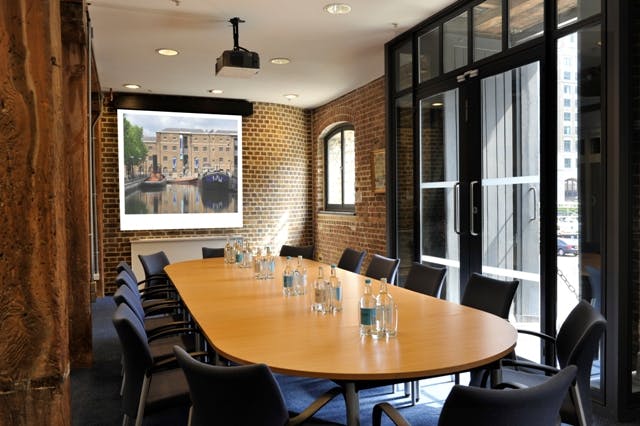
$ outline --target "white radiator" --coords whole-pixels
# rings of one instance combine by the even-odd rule
[[[168,238],[131,240],[131,253],[132,267],[139,280],[144,278],[144,271],[142,266],[138,257],[139,254],[152,254],[160,251],[164,251],[168,257],[171,263],[187,260],[198,259],[202,259],[202,247],[221,248],[225,246],[227,240],[227,236],[213,236],[209,237]],[[229,236],[230,241],[242,240],[242,236]]]

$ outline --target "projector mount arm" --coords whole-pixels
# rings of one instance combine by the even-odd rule
[[[239,46],[239,23],[244,23],[245,21],[237,17],[232,18],[228,21],[232,24],[233,30],[233,39],[234,43],[233,50],[236,51],[242,50],[248,52],[249,52],[247,49]]]

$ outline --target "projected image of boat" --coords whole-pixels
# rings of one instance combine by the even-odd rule
[[[211,172],[208,172],[203,175],[201,179],[201,183],[202,189],[206,192],[216,192],[227,193],[231,188],[232,177],[224,171],[215,171]]]

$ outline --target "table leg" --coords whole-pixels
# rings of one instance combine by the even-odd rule
[[[359,401],[358,394],[356,390],[354,382],[347,382],[344,386],[345,396],[346,410],[347,422],[347,426],[359,426]]]

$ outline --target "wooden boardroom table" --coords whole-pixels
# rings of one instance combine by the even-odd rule
[[[330,266],[313,261],[303,260],[308,272],[308,290],[305,296],[284,297],[282,290],[282,273],[286,259],[277,257],[274,280],[257,280],[252,269],[224,263],[222,258],[178,262],[165,268],[187,308],[211,346],[221,355],[240,364],[265,363],[275,372],[298,376],[330,379],[344,383],[348,425],[359,424],[359,403],[356,388],[358,381],[411,380],[461,372],[493,362],[508,354],[515,346],[517,334],[513,326],[501,318],[454,303],[426,296],[395,286],[387,286],[399,310],[398,337],[386,339],[361,338],[359,334],[359,300],[363,292],[365,276],[338,269],[337,274],[343,286],[343,312],[325,315],[311,311],[311,286],[317,275],[318,267],[323,265],[325,277],[329,276]],[[378,291],[378,280],[372,280],[373,294]]]

